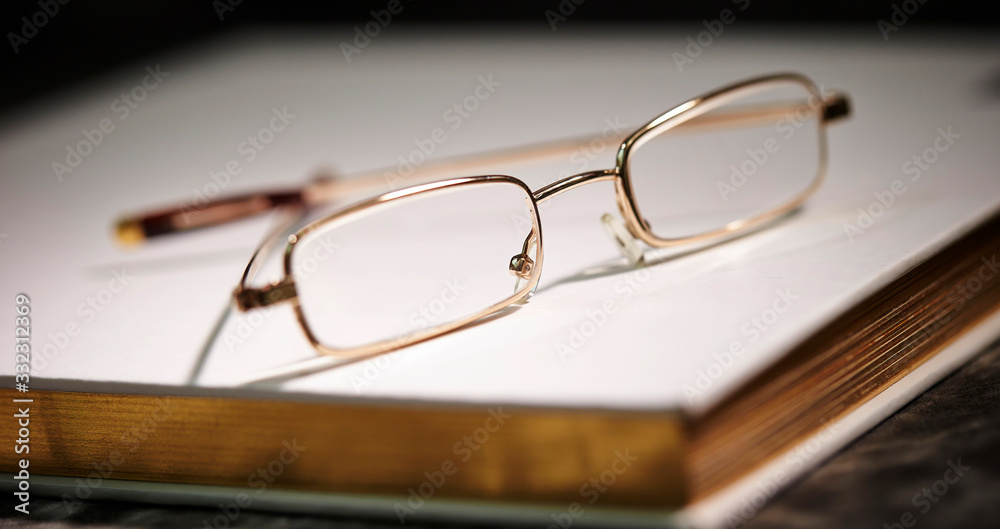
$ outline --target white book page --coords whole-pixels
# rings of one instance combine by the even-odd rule
[[[322,165],[344,174],[390,165],[438,127],[447,132],[432,156],[458,155],[601,131],[612,124],[635,128],[679,102],[732,81],[773,71],[802,71],[826,89],[843,89],[852,96],[853,116],[829,128],[830,158],[828,180],[800,213],[767,230],[706,250],[638,269],[627,266],[599,225],[601,213],[616,211],[612,184],[598,183],[560,196],[542,208],[546,259],[538,291],[528,304],[512,314],[376,359],[256,388],[263,395],[285,392],[348,397],[592,407],[704,409],[811,333],[987,217],[1000,206],[999,155],[996,148],[1000,108],[976,91],[995,70],[995,54],[957,41],[887,46],[878,38],[866,43],[802,49],[779,36],[733,35],[681,73],[669,59],[687,35],[682,31],[600,37],[570,34],[553,47],[548,35],[479,38],[431,37],[415,46],[402,29],[398,37],[385,36],[348,65],[339,52],[337,36],[270,33],[231,38],[206,51],[170,54],[149,67],[168,73],[126,117],[115,100],[151,75],[141,68],[128,70],[0,124],[0,172],[3,176],[0,252],[5,262],[0,291],[11,302],[19,291],[32,297],[33,387],[53,389],[87,383],[96,392],[104,381],[183,387],[268,221],[262,219],[157,241],[131,252],[119,249],[109,235],[117,215],[178,202],[196,202],[203,195],[297,185]],[[231,314],[204,367],[200,385],[227,388],[315,357],[287,305],[255,313]],[[514,174],[536,189],[564,174],[613,166],[611,149],[591,158],[579,155],[551,165],[483,171]],[[57,177],[52,166],[106,118],[116,127],[70,172]],[[907,188],[863,233],[850,238],[844,229],[898,180]],[[456,129],[447,109],[469,97],[486,79],[494,90]],[[284,115],[288,122],[262,150],[249,147],[245,140]],[[936,159],[916,180],[903,164],[937,145]],[[5,362],[0,374],[13,375],[13,363]],[[369,263],[390,271],[393,263]]]

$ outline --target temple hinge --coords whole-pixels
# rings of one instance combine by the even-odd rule
[[[238,287],[234,292],[234,297],[237,307],[241,311],[245,311],[295,299],[297,294],[294,281],[289,278],[286,278],[281,281],[264,287],[259,289]]]

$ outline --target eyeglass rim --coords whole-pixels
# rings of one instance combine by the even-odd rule
[[[614,179],[618,209],[624,218],[626,227],[632,235],[651,247],[660,248],[696,243],[714,239],[720,239],[761,226],[794,210],[800,206],[819,189],[825,179],[828,162],[828,144],[826,134],[826,119],[821,91],[811,79],[799,73],[777,73],[744,80],[717,89],[682,103],[661,114],[638,129],[622,142],[615,157]],[[753,216],[729,222],[724,227],[689,236],[670,238],[659,237],[641,214],[635,195],[629,166],[632,153],[644,143],[689,120],[745,95],[746,92],[766,89],[770,85],[778,85],[792,83],[802,86],[819,102],[814,108],[817,120],[819,156],[817,171],[806,188],[783,204]]]
[[[540,279],[544,256],[543,238],[538,204],[534,195],[526,184],[518,178],[505,175],[485,175],[449,179],[402,189],[371,198],[311,222],[289,237],[283,257],[284,280],[291,290],[289,299],[300,327],[313,347],[322,354],[348,359],[375,356],[431,339],[457,330],[527,299],[536,288]],[[446,189],[466,186],[498,183],[515,185],[522,190],[528,202],[536,248],[533,267],[525,284],[509,297],[486,308],[465,317],[428,328],[369,344],[341,348],[322,343],[309,324],[302,306],[295,281],[292,258],[295,247],[308,234],[335,221],[402,199]]]
[[[828,122],[851,114],[847,95],[835,92],[827,99],[809,78],[797,73],[781,73],[763,76],[734,83],[690,100],[663,113],[633,133],[620,144],[614,168],[572,175],[547,185],[534,192],[518,178],[502,175],[468,176],[421,184],[376,196],[310,223],[291,236],[284,255],[284,278],[263,288],[253,288],[249,285],[255,263],[266,247],[262,245],[254,254],[234,295],[238,309],[248,310],[286,301],[292,302],[300,325],[314,349],[322,354],[357,360],[392,351],[466,327],[527,298],[538,285],[544,254],[538,205],[566,191],[597,181],[615,181],[616,201],[630,234],[653,248],[692,243],[706,239],[723,239],[728,235],[751,230],[796,208],[817,190],[824,178],[827,164],[826,126]],[[305,318],[298,298],[291,265],[292,248],[301,238],[325,223],[389,201],[450,186],[499,181],[517,184],[528,197],[537,241],[536,262],[529,282],[515,294],[504,301],[460,320],[412,333],[402,337],[351,348],[339,349],[322,344],[312,332]],[[717,106],[747,88],[788,81],[802,84],[821,104],[817,106],[819,121],[820,161],[817,175],[808,189],[783,206],[756,216],[731,223],[722,229],[684,238],[664,239],[657,237],[641,218],[633,194],[628,172],[629,155],[640,139],[651,133],[659,134]]]

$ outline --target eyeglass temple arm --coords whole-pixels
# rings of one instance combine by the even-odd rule
[[[558,158],[585,146],[602,135],[590,135],[583,137],[494,151],[488,153],[460,156],[428,162],[405,177],[399,176],[393,167],[343,178],[335,178],[329,175],[319,175],[302,188],[245,194],[213,200],[197,204],[191,203],[118,219],[115,228],[115,236],[118,242],[126,246],[136,246],[148,239],[217,225],[250,217],[284,206],[306,207],[325,204],[350,195],[375,190],[390,190],[450,177],[466,175],[483,167],[515,163],[536,163],[547,158]],[[617,142],[622,138],[612,137],[607,142]]]
[[[126,245],[135,245],[149,238],[201,228],[229,222],[266,212],[281,207],[301,207],[305,204],[302,190],[281,190],[283,191],[259,192],[233,196],[209,201],[202,204],[187,204],[155,211],[119,220],[116,225],[116,239]]]
[[[599,137],[613,145],[623,139],[618,137],[603,138],[600,134],[494,151],[488,153],[460,156],[428,162],[405,177],[397,174],[393,167],[343,178],[321,175],[299,189],[259,192],[213,200],[198,204],[187,204],[122,218],[115,225],[115,235],[118,242],[126,246],[136,246],[148,239],[217,225],[250,217],[284,206],[312,206],[326,204],[350,195],[377,190],[386,191],[455,176],[464,176],[490,166],[535,163],[551,158],[557,159],[586,146]]]
[[[535,163],[548,159],[561,157],[588,146],[599,139],[610,145],[620,144],[627,136],[607,137],[605,133],[527,146],[451,158],[426,163],[405,177],[396,174],[393,169],[385,169],[341,179],[321,176],[311,181],[304,188],[253,193],[211,200],[201,204],[187,204],[124,218],[116,224],[115,236],[118,241],[127,246],[138,245],[147,239],[221,224],[260,214],[284,206],[305,207],[327,203],[352,194],[379,189],[395,189],[400,181],[407,186],[455,176],[464,176],[489,166]],[[729,111],[703,114],[678,125],[670,132],[746,125],[781,116],[790,110],[789,104],[734,109]],[[822,101],[822,116],[824,124],[850,115],[849,99],[842,93],[834,93]]]

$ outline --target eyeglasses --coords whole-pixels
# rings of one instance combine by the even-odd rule
[[[385,353],[459,329],[527,300],[538,284],[544,256],[539,205],[567,191],[594,182],[613,181],[620,218],[605,213],[602,223],[631,264],[641,264],[645,251],[641,245],[658,248],[723,239],[755,229],[799,207],[822,184],[827,160],[825,125],[850,113],[846,94],[823,94],[811,80],[798,74],[775,74],[736,83],[682,103],[620,139],[614,168],[571,175],[534,191],[516,177],[496,175],[459,177],[433,181],[384,193],[313,221],[288,237],[283,257],[283,277],[265,286],[252,286],[261,262],[288,230],[277,228],[254,253],[234,294],[235,304],[242,312],[281,303],[290,304],[306,337],[319,353],[349,359]],[[384,183],[384,171],[356,179],[318,179],[299,189],[249,194],[212,201],[195,207],[169,209],[125,219],[117,224],[118,239],[125,243],[222,223],[275,209],[299,212]],[[536,159],[573,151],[594,138],[583,138],[496,153],[486,160],[466,158],[424,165],[406,178],[412,182],[425,181],[488,162]]]

